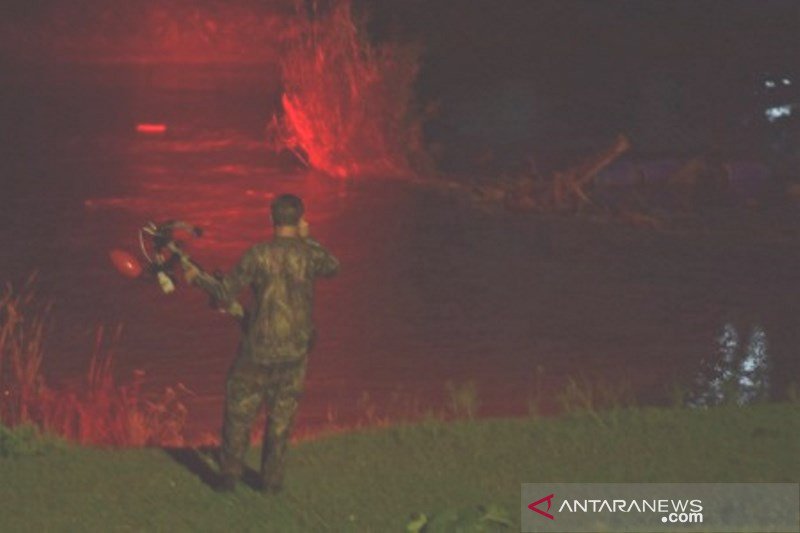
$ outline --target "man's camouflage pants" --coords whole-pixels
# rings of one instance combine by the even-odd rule
[[[253,423],[265,401],[268,410],[261,457],[261,476],[264,487],[280,487],[283,481],[286,450],[299,400],[302,394],[306,369],[306,357],[296,362],[261,365],[240,357],[234,364],[227,378],[221,462],[222,474],[238,477],[242,476],[244,456],[248,447]]]

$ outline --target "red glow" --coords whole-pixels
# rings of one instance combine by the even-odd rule
[[[123,330],[119,326],[111,338],[107,338],[102,327],[96,330],[94,348],[85,381],[80,385],[56,389],[50,387],[42,373],[44,325],[48,323],[50,308],[36,304],[31,287],[32,277],[21,293],[9,291],[0,298],[0,313],[8,318],[0,328],[0,353],[9,359],[9,364],[0,365],[0,424],[9,427],[25,424],[34,425],[46,432],[83,444],[119,446],[143,446],[147,445],[180,446],[185,444],[182,434],[187,412],[181,400],[190,392],[181,385],[166,388],[160,398],[143,393],[145,372],[135,370],[131,380],[122,384],[115,379],[113,369],[113,352]]]
[[[312,167],[336,177],[370,174],[389,175],[405,175],[412,172],[411,160],[418,161],[422,157],[421,121],[415,117],[410,104],[419,62],[416,50],[389,43],[373,47],[359,29],[361,25],[353,18],[350,0],[341,0],[328,15],[306,22],[281,61],[284,89],[282,100],[284,116],[272,124],[278,147],[290,149]]]
[[[166,125],[161,123],[140,123],[136,125],[136,132],[144,134],[155,135],[164,134],[167,129]]]
[[[131,254],[122,250],[115,249],[109,252],[109,256],[114,267],[122,274],[127,277],[136,278],[142,273],[142,265]]]
[[[289,1],[241,1],[213,0],[205,2],[157,1],[135,2],[34,2],[36,16],[18,16],[14,12],[0,19],[0,46],[6,52],[21,54],[30,59],[55,59],[90,63],[125,64],[133,63],[154,65],[166,62],[180,64],[219,62],[275,63],[282,42],[291,35],[295,27]]]

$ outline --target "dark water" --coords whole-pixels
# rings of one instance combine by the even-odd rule
[[[123,381],[134,369],[145,369],[151,390],[181,382],[197,395],[189,399],[191,433],[216,432],[220,418],[224,377],[237,345],[237,329],[230,319],[212,312],[199,292],[185,289],[166,297],[155,286],[127,280],[114,271],[106,255],[113,247],[136,251],[136,229],[148,220],[183,219],[207,228],[204,237],[189,244],[195,258],[208,267],[230,268],[249,244],[269,237],[268,204],[273,195],[293,191],[306,199],[313,234],[339,256],[344,267],[339,278],[319,283],[316,318],[321,337],[311,359],[307,394],[301,408],[300,425],[310,429],[328,421],[352,422],[374,404],[380,413],[406,413],[414,405],[439,408],[446,400],[446,382],[475,382],[483,415],[522,414],[536,397],[546,410],[557,407],[555,396],[569,378],[607,381],[612,388],[626,386],[644,401],[666,402],[671,384],[693,375],[701,357],[714,351],[714,336],[731,316],[745,327],[794,312],[791,302],[772,314],[770,303],[790,286],[800,261],[786,242],[756,250],[740,241],[732,247],[666,240],[566,220],[478,210],[454,199],[401,183],[376,180],[343,183],[294,169],[264,150],[261,133],[275,96],[259,80],[237,83],[213,72],[207,78],[229,80],[222,86],[187,87],[142,77],[120,83],[62,72],[57,81],[34,78],[3,86],[4,111],[0,224],[0,279],[17,283],[38,269],[38,293],[55,304],[44,367],[52,382],[80,380],[89,359],[96,326],[124,324],[124,334],[115,347],[117,373]],[[169,131],[161,137],[135,134],[136,122],[166,122]],[[754,264],[762,265],[767,280],[753,284]],[[786,360],[783,371],[796,376],[797,366]]]

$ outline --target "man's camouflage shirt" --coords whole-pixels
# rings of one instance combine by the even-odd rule
[[[220,307],[228,308],[245,286],[250,286],[254,296],[251,311],[245,315],[243,326],[244,332],[239,356],[248,358],[258,363],[265,363],[298,360],[305,356],[312,344],[315,332],[312,320],[314,278],[334,276],[339,270],[339,261],[319,243],[309,238],[276,236],[272,241],[257,244],[246,251],[239,262],[230,273],[220,280],[212,280],[205,276],[198,277],[196,283],[206,290]]]

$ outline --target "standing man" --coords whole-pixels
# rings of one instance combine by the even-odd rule
[[[249,443],[251,427],[263,403],[267,403],[268,413],[262,451],[260,489],[265,492],[278,492],[283,484],[286,449],[300,397],[303,391],[307,357],[314,340],[315,333],[312,321],[313,285],[315,278],[334,276],[339,270],[339,261],[321,245],[309,237],[309,227],[304,218],[304,204],[298,196],[286,194],[275,199],[270,207],[274,233],[272,241],[256,244],[245,252],[237,266],[220,281],[211,281],[190,264],[186,268],[186,280],[205,289],[222,308],[230,308],[243,288],[249,285],[253,292],[253,309],[243,318],[243,332],[237,355],[227,377],[225,409],[222,434],[221,469],[222,478],[218,489],[224,491],[233,490],[243,471],[243,459]]]

